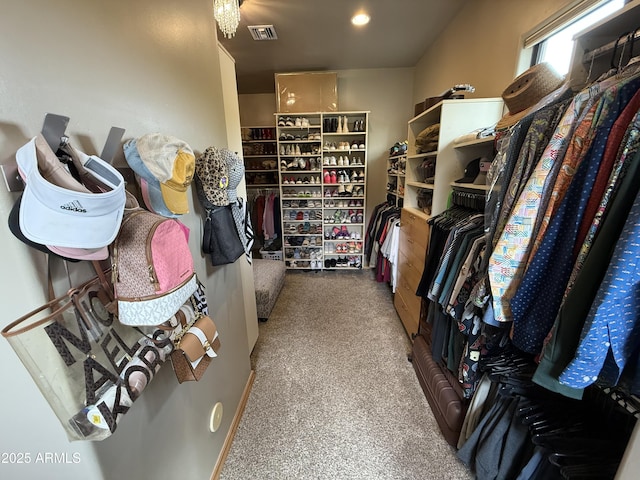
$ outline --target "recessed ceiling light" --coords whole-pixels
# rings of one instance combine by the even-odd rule
[[[370,20],[370,16],[365,13],[359,13],[352,17],[351,21],[353,25],[360,26],[366,25]]]

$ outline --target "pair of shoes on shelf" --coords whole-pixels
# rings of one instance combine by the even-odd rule
[[[332,259],[325,259],[324,262],[325,268],[329,269],[330,268],[335,268],[337,265],[337,260],[334,258],[330,258]]]

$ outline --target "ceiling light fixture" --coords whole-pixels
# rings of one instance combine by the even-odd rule
[[[230,39],[234,36],[240,21],[240,13],[238,0],[214,0],[214,17],[221,31],[225,37]]]
[[[370,16],[365,13],[361,13],[354,15],[351,20],[352,24],[358,26],[362,26],[368,24],[370,20]]]

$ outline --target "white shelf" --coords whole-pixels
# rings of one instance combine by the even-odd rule
[[[469,183],[461,183],[451,182],[450,186],[464,189],[482,191],[488,191],[489,189],[490,188],[486,185]]]
[[[489,137],[481,138],[459,143],[458,144],[454,144],[454,148],[460,149],[479,146],[492,145],[495,140],[494,135]]]
[[[421,153],[419,154],[407,155],[407,159],[423,159],[425,158],[437,156],[438,152],[439,151],[430,151],[432,152]]]
[[[434,188],[434,184],[424,183],[422,182],[408,181],[404,184],[407,186],[410,186],[418,188],[425,189],[433,190]]]
[[[464,170],[471,159],[478,153],[478,149],[492,148],[493,138],[476,139],[460,144],[454,144],[455,139],[469,132],[495,124],[501,118],[503,110],[503,100],[499,98],[481,98],[477,99],[466,99],[444,100],[433,106],[412,119],[408,123],[406,179],[405,183],[404,206],[418,210],[418,189],[432,190],[431,214],[436,216],[447,208],[452,181],[464,176]],[[436,150],[424,153],[417,153],[415,141],[418,135],[426,128],[436,124],[440,124]],[[434,160],[433,184],[427,184],[423,182],[424,169],[420,168],[426,158]]]

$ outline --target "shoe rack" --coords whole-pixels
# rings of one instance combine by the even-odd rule
[[[397,142],[389,149],[389,155],[387,161],[387,202],[391,205],[402,208],[404,202],[404,198],[406,166],[406,161],[407,141]]]
[[[247,188],[276,188],[279,186],[277,141],[276,130],[275,126],[252,126],[241,128],[244,164],[245,164],[245,178]]]
[[[366,173],[368,112],[322,112],[301,114],[276,114],[276,124],[279,179],[281,191],[284,258],[287,268],[313,270],[362,268],[365,230]]]

